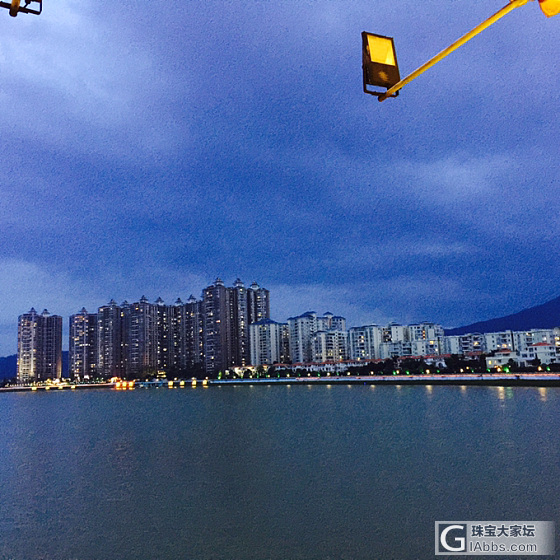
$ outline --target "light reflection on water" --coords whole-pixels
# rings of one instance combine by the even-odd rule
[[[3,483],[0,504],[0,560],[131,559],[243,560],[414,559],[433,556],[433,521],[451,519],[501,519],[554,520],[559,518],[560,445],[560,389],[420,386],[300,385],[291,387],[263,386],[127,392],[93,391],[1,395],[0,477]]]

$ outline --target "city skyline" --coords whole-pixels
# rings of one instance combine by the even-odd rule
[[[23,383],[59,378],[63,375],[76,380],[109,379],[113,378],[144,379],[156,376],[183,377],[206,375],[216,379],[230,371],[246,371],[247,367],[281,364],[338,371],[342,368],[365,366],[374,361],[395,360],[410,364],[415,360],[441,367],[447,367],[447,360],[460,356],[469,361],[486,354],[487,367],[510,367],[512,358],[523,366],[556,363],[560,355],[560,327],[502,331],[447,335],[441,325],[430,323],[348,326],[344,317],[326,311],[322,317],[311,311],[289,318],[287,324],[270,320],[270,292],[255,282],[248,289],[239,278],[230,288],[218,277],[213,284],[204,289],[200,301],[191,296],[186,303],[179,299],[167,306],[160,297],[152,304],[143,296],[138,302],[117,304],[114,300],[98,308],[97,313],[89,313],[85,308],[69,317],[69,370],[62,372],[62,317],[50,314],[46,309],[39,315],[34,308],[18,317],[18,380]]]
[[[159,297],[150,300],[144,294],[139,298],[129,298],[119,299],[120,304],[113,298],[100,306],[99,302],[88,307],[90,311],[84,306],[78,311],[73,310],[70,314],[58,313],[55,314],[70,317],[70,325],[64,320],[63,325],[62,347],[64,351],[70,350],[69,337],[72,327],[71,321],[73,317],[85,316],[111,306],[130,306],[132,301],[136,304],[176,306],[188,303],[203,303],[206,292],[218,284],[224,286],[225,284],[218,276],[214,283],[202,289],[198,298],[191,293],[184,301],[179,297],[166,301]],[[343,320],[345,326],[342,330],[346,330],[346,324],[351,328],[361,328],[366,326],[393,325],[416,325],[432,323],[439,325],[452,335],[456,335],[453,329],[434,321],[429,317],[416,321],[398,321],[390,319],[378,321],[370,321],[366,320],[359,322],[349,320],[344,316],[339,315],[333,316],[330,310],[332,306],[326,305],[323,315],[332,317],[336,320]],[[533,312],[530,319],[535,325],[522,328],[504,328],[507,330],[520,331],[536,328],[552,328],[551,317],[557,313],[557,303],[558,297],[540,307],[536,307],[520,310],[523,313]],[[266,293],[265,308],[260,309],[262,304],[257,301],[248,304],[253,309],[248,312],[250,323],[263,318],[270,319],[274,316],[270,311],[270,291],[262,287],[256,282],[251,282],[250,287],[254,290],[249,290],[249,293],[258,293],[262,288]],[[271,322],[280,325],[287,325],[295,319],[304,318],[311,314],[319,315],[313,306],[309,306],[306,311],[299,309],[288,317],[280,318],[276,314]],[[481,332],[502,332],[504,327],[479,331],[479,322],[475,322],[472,329],[468,332],[476,333]],[[506,320],[511,316],[492,317],[489,323]],[[238,278],[232,284],[232,288],[239,285],[244,288],[245,284]],[[541,322],[535,318],[544,314],[544,318]],[[47,308],[43,308],[43,313],[50,314]],[[511,315],[518,322],[517,315]],[[15,351],[4,355],[14,355]],[[33,305],[30,312],[35,312]],[[457,329],[460,333],[465,331]],[[549,304],[555,304],[551,308]],[[246,337],[250,338],[249,332]],[[16,320],[16,331],[18,329]],[[467,327],[467,324],[460,327]],[[523,320],[527,322],[527,317]]]
[[[340,313],[352,324],[433,321],[451,328],[510,313],[557,298],[560,271],[557,215],[560,169],[557,163],[560,132],[555,122],[560,76],[556,46],[560,37],[558,18],[545,19],[535,1],[514,11],[383,104],[362,92],[361,31],[394,37],[403,76],[501,7],[498,0],[407,2],[388,1],[247,3],[214,1],[181,3],[172,9],[162,1],[136,7],[102,0],[46,2],[42,15],[10,18],[7,9],[0,16],[3,109],[0,124],[5,149],[0,178],[0,287],[0,355],[14,354],[17,315],[35,305],[67,316],[111,299],[132,300],[142,294],[170,302],[199,292],[219,274],[228,284],[236,278],[256,279],[274,293],[272,317],[282,320],[308,309]]]

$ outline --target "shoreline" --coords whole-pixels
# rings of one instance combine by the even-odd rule
[[[537,387],[556,386],[560,387],[560,374],[554,373],[486,374],[426,375],[355,376],[288,377],[272,378],[252,378],[219,380],[213,379],[206,382],[199,380],[193,384],[191,380],[167,381],[142,381],[128,382],[125,386],[115,382],[79,384],[57,384],[34,386],[15,386],[0,388],[0,392],[26,392],[97,389],[131,390],[138,388],[207,388],[213,386],[242,385],[354,385],[435,385],[518,386],[533,386]]]
[[[541,373],[531,374],[468,374],[446,375],[401,375],[379,376],[337,376],[315,377],[297,377],[246,379],[220,380],[210,380],[209,385],[275,384],[294,385],[319,384],[328,384],[397,385],[464,385],[509,386],[560,386],[560,374],[545,374]]]

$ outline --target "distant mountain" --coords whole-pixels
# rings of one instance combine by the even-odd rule
[[[15,378],[17,375],[17,355],[14,354],[10,356],[4,357],[0,357],[0,379],[6,379]],[[68,371],[68,351],[62,351],[62,368],[63,376],[66,376]]]
[[[560,296],[546,303],[520,311],[520,312],[506,316],[476,323],[462,327],[444,330],[446,335],[458,335],[470,333],[484,333],[497,332],[506,330],[523,331],[538,328],[552,328],[560,326]]]

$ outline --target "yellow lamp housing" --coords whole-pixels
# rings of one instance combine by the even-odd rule
[[[400,81],[400,77],[393,38],[365,32],[362,32],[362,52],[363,82],[364,92],[372,95],[381,96],[387,90]],[[385,91],[376,91],[368,88],[373,87],[385,87]],[[399,95],[397,90],[394,96]]]
[[[560,14],[560,0],[539,0],[539,5],[542,11],[547,17],[551,17]]]
[[[20,7],[20,0],[11,0],[10,12],[10,16],[15,17],[16,17]]]

